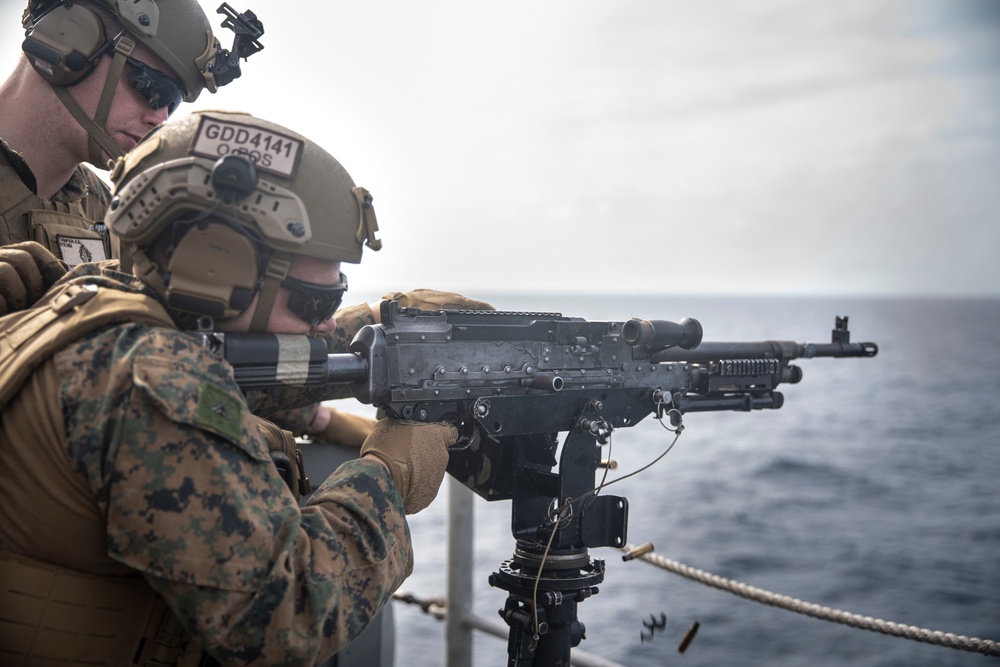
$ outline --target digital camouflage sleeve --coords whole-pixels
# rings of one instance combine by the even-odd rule
[[[345,464],[320,486],[305,508],[300,509],[274,467],[227,364],[180,332],[132,324],[109,329],[65,349],[54,358],[61,383],[61,399],[71,458],[86,480],[106,523],[107,556],[141,573],[209,652],[224,664],[271,665],[311,664],[341,648],[364,628],[412,570],[412,550],[400,496],[387,472],[378,463],[356,460]]]

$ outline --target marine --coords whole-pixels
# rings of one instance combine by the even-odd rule
[[[81,265],[60,280],[34,307],[0,318],[0,436],[6,464],[0,472],[0,574],[4,599],[24,602],[5,606],[0,645],[5,664],[129,665],[204,664],[207,658],[223,665],[313,665],[346,645],[371,621],[412,569],[413,555],[406,515],[426,508],[438,491],[457,432],[453,426],[380,419],[365,438],[358,458],[342,465],[299,507],[300,479],[283,477],[275,462],[291,442],[288,434],[254,416],[227,363],[189,332],[204,325],[234,333],[256,330],[303,335],[329,334],[348,283],[341,264],[361,261],[363,247],[376,245],[373,200],[330,154],[303,136],[271,122],[234,112],[202,112],[161,125],[115,165],[108,225],[132,248],[133,276],[96,265]],[[255,128],[297,142],[295,167],[265,172],[244,154],[210,160],[191,151],[207,123]],[[250,200],[267,200],[268,206],[243,206]]]
[[[182,101],[193,102],[204,89],[213,92],[239,74],[218,65],[230,56],[214,34],[205,13],[196,0],[142,0],[133,3],[122,0],[29,0],[21,19],[25,32],[21,56],[0,89],[0,245],[35,240],[69,265],[121,258],[121,251],[102,221],[109,202],[108,188],[93,169],[104,170],[149,131],[167,118]],[[263,32],[263,26],[250,11],[237,17]],[[255,48],[241,45],[241,53],[252,54]]]

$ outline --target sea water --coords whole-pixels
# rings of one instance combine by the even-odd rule
[[[802,383],[783,386],[784,408],[748,413],[695,413],[685,416],[686,427],[673,450],[652,468],[607,490],[629,500],[629,543],[652,542],[658,554],[756,587],[849,612],[957,634],[1000,641],[1000,300],[611,297],[495,297],[491,300],[500,309],[552,311],[593,320],[697,318],[708,340],[782,340],[828,343],[835,316],[849,315],[853,342],[874,341],[880,346],[875,359],[801,359]],[[640,561],[623,562],[619,550],[603,548],[590,551],[609,566],[599,594],[580,604],[577,615],[586,627],[585,651],[628,666],[882,665],[986,665],[995,659],[855,629],[766,606],[688,580]],[[513,554],[509,501],[489,503],[475,497],[474,608],[496,621],[507,594],[488,585],[488,575]],[[446,488],[427,510],[411,518],[417,567],[402,589],[425,598],[445,594]],[[418,667],[444,665],[444,625],[413,606],[394,604],[396,664]],[[640,468],[661,453],[674,437],[649,417],[635,427],[615,430],[611,445],[618,475]],[[474,640],[474,667],[506,666],[506,641],[479,633]],[[676,650],[683,633],[697,620],[699,632],[684,655]],[[650,639],[644,623],[666,614],[667,626]]]

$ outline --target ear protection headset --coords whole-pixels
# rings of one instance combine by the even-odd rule
[[[190,221],[174,227],[174,233],[180,232],[179,238],[170,250],[166,271],[166,295],[169,304],[175,308],[216,318],[235,317],[249,306],[260,285],[263,248],[237,223],[225,221],[223,210],[214,215],[203,211]],[[219,201],[229,205],[244,199],[256,189],[258,177],[253,163],[232,153],[217,161],[211,171],[210,182]]]
[[[173,249],[166,268],[167,281],[166,296],[170,306],[186,311],[218,318],[235,317],[249,306],[258,288],[261,258],[257,245],[234,224],[229,226],[216,218],[210,217],[202,222],[195,223],[185,232]]]
[[[112,48],[115,40],[107,40],[102,22],[92,10],[82,6],[59,3],[41,15],[28,29],[22,47],[33,67],[44,79],[57,86],[70,86],[83,80],[95,69],[101,56]]]

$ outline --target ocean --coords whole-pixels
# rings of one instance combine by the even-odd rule
[[[1000,641],[1000,300],[655,297],[637,296],[577,296],[485,297],[500,309],[552,311],[593,320],[698,318],[707,340],[780,340],[828,342],[835,316],[849,316],[853,342],[874,341],[880,346],[875,359],[801,359],[802,383],[784,386],[784,408],[748,413],[698,413],[685,416],[685,429],[672,451],[653,467],[608,490],[629,500],[629,543],[652,542],[659,555],[760,588],[853,613],[963,635]],[[984,656],[859,630],[748,601],[636,561],[623,562],[619,550],[603,548],[590,551],[609,565],[599,594],[580,604],[577,614],[586,627],[584,651],[632,667],[675,665],[947,666],[984,665]],[[513,553],[509,501],[489,503],[475,497],[474,605],[477,612],[496,621],[507,594],[488,585],[488,576]],[[401,590],[426,598],[445,594],[446,487],[432,505],[410,519],[417,566]],[[431,667],[445,664],[444,625],[413,605],[393,605],[396,665]],[[611,454],[620,475],[641,467],[661,453],[673,437],[649,417],[634,427],[614,431]],[[474,640],[474,667],[506,666],[506,641],[480,633]],[[643,643],[644,621],[666,615],[667,626]],[[698,621],[698,635],[683,655],[676,648],[687,627]]]

